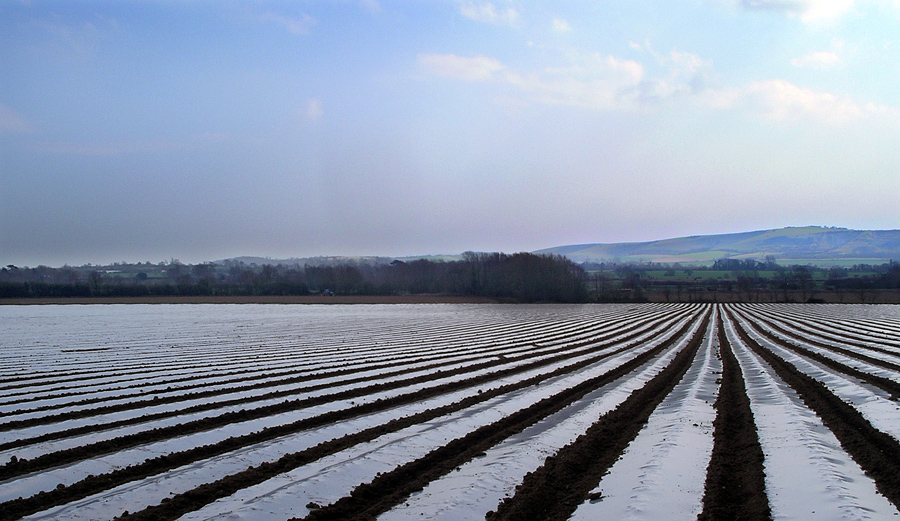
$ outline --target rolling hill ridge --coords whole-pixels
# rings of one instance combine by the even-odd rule
[[[708,263],[724,258],[765,260],[769,255],[782,264],[810,264],[860,263],[879,264],[900,258],[900,230],[856,230],[844,228],[811,226],[785,228],[726,234],[692,236],[645,242],[621,243],[598,243],[561,246],[539,250],[534,253],[563,255],[575,262],[617,262]]]

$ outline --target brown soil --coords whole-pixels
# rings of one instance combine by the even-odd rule
[[[739,364],[727,340],[720,315],[717,326],[717,333],[723,368],[721,385],[715,405],[717,415],[714,424],[714,444],[710,462],[708,466],[702,512],[697,519],[701,521],[772,520],[765,488],[764,455],[762,451]]]

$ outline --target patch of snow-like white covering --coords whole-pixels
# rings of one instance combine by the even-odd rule
[[[714,404],[718,394],[722,366],[714,327],[710,327],[694,362],[683,378],[652,414],[639,434],[592,492],[600,495],[600,499],[586,502],[579,506],[570,519],[574,521],[588,521],[606,519],[642,521],[669,520],[695,520],[702,509],[706,472],[713,446],[713,425],[716,415]]]
[[[602,415],[612,410],[661,371],[687,342],[682,341],[651,362],[623,377],[587,395],[576,402],[486,451],[484,456],[468,462],[452,472],[427,485],[422,491],[414,494],[404,504],[399,505],[379,516],[379,521],[399,521],[421,519],[452,521],[466,519],[483,519],[486,512],[494,509],[503,498],[512,495],[526,474],[540,466],[546,458],[573,441],[584,432]]]
[[[215,409],[185,414],[97,432],[82,436],[38,443],[33,445],[0,451],[0,458],[7,459],[13,455],[22,458],[30,459],[51,451],[60,450],[153,428],[163,427],[237,410],[273,405],[284,401],[287,397],[279,397],[232,405]],[[42,425],[0,432],[0,441],[10,441],[81,426],[137,417],[152,413],[177,411],[194,403],[204,403],[204,398],[193,401],[189,401],[145,407],[134,411],[125,411],[59,422],[51,426]],[[347,377],[333,377],[313,382],[317,385],[332,382],[335,386],[327,389],[304,393],[302,396],[307,397],[331,393],[345,389],[360,387],[366,384],[340,385],[341,380]],[[511,367],[546,358],[552,354],[541,354],[551,348],[531,348],[534,356],[531,360],[502,364],[494,368]],[[415,376],[415,372],[411,371],[403,375],[378,380],[382,382]],[[642,334],[637,340],[650,338],[659,331],[657,327]],[[276,420],[289,417],[280,415],[275,417],[266,424],[277,424]],[[491,370],[481,370],[476,372],[469,373],[466,377],[484,373]],[[244,392],[235,396],[246,397],[258,394]],[[291,388],[295,386],[269,388],[264,392],[270,392],[275,389]],[[469,364],[456,364],[442,369],[450,369]],[[423,384],[394,393],[406,392],[411,389],[422,387]],[[237,426],[230,426],[233,436],[236,432]],[[365,402],[368,398],[360,398],[357,402]],[[255,426],[265,426],[256,421]],[[572,360],[585,358],[586,355]],[[212,399],[217,401],[222,397]]]
[[[384,423],[395,417],[413,414],[429,407],[436,407],[464,398],[472,393],[471,388],[380,413],[365,416],[313,431],[297,433],[173,470],[162,476],[155,476],[119,487],[106,492],[34,515],[26,519],[91,519],[97,516],[115,515],[124,510],[134,511],[159,502],[164,498],[243,470],[250,466],[277,459],[286,453],[299,451],[330,439]],[[11,498],[30,495],[39,490],[52,488],[58,483],[70,484],[90,473],[97,474],[151,457],[223,439],[229,428],[223,428],[216,431],[178,438],[128,450],[35,475],[13,482],[3,495]],[[642,346],[595,364],[576,373],[553,378],[537,386],[499,397],[469,409],[454,414],[459,417],[480,426],[479,420],[486,415],[507,414],[585,379],[603,373],[657,344],[661,338]],[[501,379],[493,383],[491,387],[512,383],[597,354],[594,353]],[[443,425],[450,420],[435,419],[432,423]],[[375,394],[365,397],[367,401],[384,396]],[[321,407],[335,408],[335,404],[327,404]],[[322,412],[312,408],[305,413]],[[346,407],[345,402],[334,402]]]
[[[754,332],[752,327],[742,321],[745,330],[760,344],[794,366],[803,373],[822,383],[841,400],[851,405],[861,413],[865,419],[877,429],[892,436],[896,440],[900,440],[900,405],[885,391],[850,376],[844,375],[821,364],[779,346]]]
[[[822,423],[821,419],[805,405],[795,391],[776,375],[773,369],[747,348],[736,335],[730,321],[726,320],[726,333],[740,364],[765,459],[766,489],[774,520],[850,520],[854,521],[896,519],[897,508],[876,490],[875,484],[841,447],[837,439]]]
[[[20,478],[0,490],[0,501],[24,497],[54,488],[59,484],[70,485],[91,474],[101,474],[155,457],[184,450],[260,430],[266,427],[281,425],[319,414],[343,409],[458,380],[459,376],[450,376],[397,389],[379,392],[352,399],[344,399],[302,409],[231,424],[210,430],[147,444]],[[495,385],[517,381],[539,374],[545,373],[619,347],[614,346],[554,363],[503,379]],[[90,434],[81,437],[8,450],[3,453],[30,459],[46,451],[48,447],[58,448],[92,439]],[[530,362],[526,360],[485,369],[466,374],[467,377],[489,373],[505,367],[513,367]],[[648,349],[662,340],[665,336],[647,344],[633,353]],[[342,390],[337,387],[309,395],[329,393]],[[539,360],[552,355],[542,355],[534,358]],[[369,384],[356,384],[347,387],[353,388]],[[104,438],[101,433],[94,441]],[[462,393],[472,393],[470,389]],[[271,403],[282,401],[277,399]]]
[[[391,382],[428,374],[438,370],[447,371],[483,362],[487,359],[478,359],[470,363],[450,365],[436,369],[417,371],[412,368],[406,373],[369,382],[343,384],[348,377],[336,377],[314,381],[313,385],[322,385],[332,382],[333,386],[303,393],[292,397],[282,396],[187,414],[92,433],[81,436],[71,437],[0,451],[0,461],[15,455],[20,458],[32,459],[45,453],[79,446],[128,434],[192,421],[225,413],[279,404],[289,399],[310,398],[363,387],[377,383]],[[56,430],[68,427],[93,424],[107,418],[123,418],[138,417],[157,412],[178,411],[184,407],[205,403],[203,398],[109,415],[95,416],[56,424]],[[273,415],[246,423],[249,429],[240,429],[240,422],[219,430],[224,434],[226,429],[230,431],[229,436],[252,431],[267,426],[278,425],[308,416],[308,412],[292,412]],[[8,441],[51,432],[46,426],[35,426],[7,432],[1,440]],[[379,397],[391,396],[443,382],[458,380],[458,376],[408,386],[374,396]],[[530,360],[498,365],[499,368],[513,367],[547,358],[553,355],[539,355]],[[301,384],[266,388],[265,393],[296,387],[303,389]],[[236,393],[232,395],[220,395],[217,399],[251,396],[259,393]],[[497,369],[493,368],[469,372],[466,377],[475,376]],[[352,401],[359,403],[369,401],[371,397],[365,396]],[[358,373],[352,377],[366,376]],[[328,406],[318,406],[319,411]]]
[[[805,349],[812,351],[854,368],[882,377],[896,380],[900,379],[900,372],[882,367],[844,354],[814,345],[809,342],[789,337],[778,331],[774,330],[763,324],[755,323],[758,328],[766,330],[788,343],[799,345]],[[779,321],[780,326],[789,331],[802,337],[808,337],[824,344],[848,350],[894,364],[900,364],[900,356],[894,356],[881,352],[870,350],[857,346],[848,345],[838,339],[827,339],[818,337],[800,327],[790,325]],[[760,313],[752,313],[742,310],[742,315],[760,318]],[[882,349],[886,347],[879,345]]]
[[[308,514],[307,503],[312,502],[325,505],[336,501],[358,485],[373,480],[378,473],[388,472],[480,427],[500,419],[589,378],[600,375],[658,343],[653,342],[619,355],[574,374],[563,376],[537,386],[493,399],[476,407],[455,413],[381,437],[368,443],[361,444],[270,479],[261,484],[249,487],[182,517],[182,521],[197,520],[252,520],[294,517]],[[674,349],[670,348],[668,352],[671,357]]]

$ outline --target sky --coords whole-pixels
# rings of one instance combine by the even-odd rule
[[[272,257],[457,254],[467,250],[517,252],[570,244],[623,242],[812,225],[870,229],[900,229],[900,0],[580,0],[544,2],[526,0],[88,1],[0,0],[0,264],[23,266],[178,260],[195,263],[245,255]]]

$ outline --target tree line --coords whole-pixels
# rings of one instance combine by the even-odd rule
[[[655,263],[582,263],[588,273],[589,292],[594,300],[612,302],[627,301],[704,302],[772,302],[900,303],[900,264],[891,261],[881,264],[857,264],[850,266],[778,265],[772,257],[763,262],[749,259],[721,259],[708,266]]]
[[[892,261],[879,265],[859,264],[847,267],[801,265],[779,266],[772,257],[764,261],[721,259],[708,266],[650,263],[585,263],[578,265],[561,256],[466,252],[458,260],[438,261],[425,259],[405,261],[380,258],[359,260],[323,258],[321,264],[250,264],[235,260],[189,265],[173,260],[169,262],[52,268],[44,266],[20,268],[10,265],[0,269],[0,298],[164,296],[231,296],[331,294],[348,295],[385,295],[426,294],[486,297],[507,302],[817,302],[900,302],[900,265]]]
[[[157,264],[146,263],[54,268],[47,267],[21,268],[10,265],[0,270],[0,298],[81,297],[301,295],[320,294],[369,295],[436,294],[459,296],[478,296],[513,302],[583,302],[588,300],[587,277],[584,269],[562,256],[521,253],[508,254],[465,252],[461,260],[435,261],[424,259],[405,262],[398,260],[387,263],[344,263],[325,265],[246,264],[234,261],[188,265],[175,261]]]

